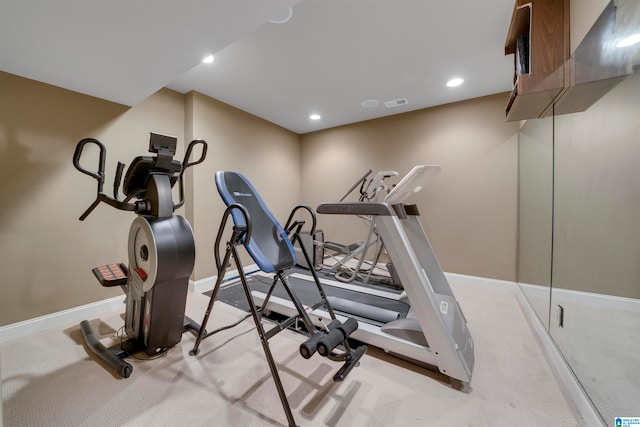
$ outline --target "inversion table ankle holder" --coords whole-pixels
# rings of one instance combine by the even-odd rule
[[[312,209],[306,206],[298,206],[293,209],[284,229],[270,212],[253,186],[244,176],[236,172],[218,171],[214,177],[218,191],[227,206],[216,238],[215,251],[217,278],[200,330],[191,354],[198,354],[201,341],[212,334],[206,334],[205,329],[217,294],[232,256],[234,260],[265,355],[290,427],[296,425],[269,346],[268,340],[281,331],[301,320],[310,336],[299,348],[301,355],[307,359],[317,353],[333,361],[344,363],[334,376],[333,381],[342,381],[368,349],[365,344],[353,349],[346,338],[358,328],[358,323],[353,317],[341,322],[336,318],[317,277],[315,271],[311,269],[319,295],[319,301],[310,307],[304,306],[289,284],[284,272],[296,264],[294,245],[297,241],[306,260],[310,266],[309,254],[299,240],[299,234],[305,222],[293,218],[299,210],[306,210],[312,217],[311,234],[315,231],[316,218]],[[255,305],[237,250],[240,245],[244,247],[260,269],[267,273],[274,273],[274,279],[262,307],[265,307],[278,281],[282,284],[296,309],[297,313],[266,331],[262,323],[262,310]],[[321,329],[317,329],[307,313],[319,308],[326,310],[330,316],[330,322]],[[234,224],[230,238],[227,242],[224,260],[220,261],[220,244],[229,214]]]

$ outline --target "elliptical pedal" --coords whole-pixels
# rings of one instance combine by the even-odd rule
[[[127,284],[128,268],[122,263],[112,263],[93,268],[92,272],[103,287],[123,286]]]

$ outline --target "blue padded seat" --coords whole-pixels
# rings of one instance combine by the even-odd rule
[[[240,173],[228,171],[218,171],[215,175],[216,186],[220,195],[227,206],[236,203],[245,207],[248,213],[251,224],[251,233],[249,245],[245,245],[247,251],[261,270],[268,273],[284,270],[293,267],[296,263],[295,251],[291,242],[285,231],[266,206],[258,193],[249,181]],[[232,218],[236,226],[246,226],[245,219],[242,213],[237,209],[232,211]]]

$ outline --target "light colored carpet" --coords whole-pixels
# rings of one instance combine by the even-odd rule
[[[302,426],[545,426],[549,425],[580,426],[584,424],[543,352],[517,302],[515,295],[507,291],[478,289],[454,281],[451,285],[467,317],[475,343],[476,362],[472,382],[462,390],[443,376],[401,361],[372,348],[343,383],[332,383],[332,376],[340,366],[316,355],[307,361],[298,354],[298,345],[305,337],[287,330],[269,340],[297,423]],[[188,356],[195,337],[187,333],[180,344],[159,359],[143,361],[131,359],[135,371],[129,379],[117,379],[98,365],[83,348],[79,326],[72,325],[4,343],[1,348],[2,395],[5,427],[22,426],[206,426],[246,426],[287,425],[253,322],[249,319],[239,326],[205,340],[197,357]],[[208,329],[212,330],[240,318],[245,313],[222,303],[216,303]],[[113,336],[122,323],[119,313],[109,313],[90,322],[100,337]],[[204,295],[189,295],[187,313],[199,322],[208,301]]]

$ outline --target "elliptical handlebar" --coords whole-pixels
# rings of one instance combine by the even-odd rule
[[[183,165],[182,172],[186,169],[193,166],[201,163],[205,160],[207,152],[208,146],[205,140],[201,139],[193,139],[189,144],[183,161]],[[188,161],[191,155],[192,149],[197,145],[202,145],[202,150],[200,158],[198,160],[191,162]]]
[[[179,208],[183,206],[185,201],[184,196],[184,191],[183,176],[186,169],[193,166],[201,163],[205,160],[207,152],[208,146],[205,140],[201,139],[193,139],[189,144],[186,151],[179,177],[179,195],[180,199],[178,203],[174,205],[174,210]],[[202,145],[202,151],[199,159],[191,162],[188,160],[191,156],[193,148],[197,145]]]
[[[107,155],[105,146],[95,138],[83,138],[78,144],[73,154],[73,166],[84,174],[89,176],[98,181],[98,186],[96,198],[82,215],[80,215],[80,221],[84,221],[102,201],[118,209],[129,211],[134,211],[139,208],[139,203],[128,203],[128,198],[123,202],[108,196],[103,192],[105,174],[104,173],[104,166]],[[100,153],[97,172],[93,172],[81,166],[80,161],[85,146],[90,143],[98,146]],[[114,186],[114,192],[118,186],[118,182]],[[122,175],[121,170],[119,175]]]
[[[130,203],[131,199],[145,192],[145,188],[137,188],[127,192],[128,196],[123,200],[119,200],[119,189],[125,164],[118,162],[113,189],[113,197],[106,195],[104,191],[106,151],[105,147],[101,142],[94,138],[84,138],[78,142],[74,151],[73,162],[74,167],[79,171],[97,180],[97,197],[79,218],[82,222],[100,203],[104,202],[113,207],[120,210],[133,211],[140,214],[144,214],[148,212],[150,204],[146,200],[138,200]],[[179,186],[180,200],[178,204],[172,204],[174,210],[180,208],[184,203],[184,192],[183,175],[185,170],[190,167],[201,163],[205,160],[208,146],[205,140],[201,139],[195,139],[190,142],[187,148],[184,160],[182,164],[178,178],[179,182]],[[99,150],[99,158],[98,169],[95,173],[83,167],[80,163],[84,148],[88,144],[95,144]],[[202,145],[202,150],[200,156],[197,160],[189,161],[193,150],[196,145]]]
[[[128,203],[130,197],[121,202],[117,198],[117,194],[113,194],[116,198],[108,197],[103,191],[103,187],[105,179],[105,171],[106,151],[105,147],[101,142],[94,138],[83,138],[77,145],[74,152],[73,163],[76,169],[85,174],[90,176],[98,181],[97,191],[97,195],[94,201],[85,211],[78,220],[82,221],[87,218],[90,213],[98,206],[100,202],[104,202],[120,210],[135,211],[142,209],[146,204],[143,202]],[[99,163],[97,172],[92,172],[86,169],[79,163],[84,149],[88,143],[92,143],[98,146],[99,150]],[[120,176],[122,167],[118,166],[119,171],[116,175],[117,180]],[[114,185],[114,192],[117,193],[118,181]]]
[[[361,187],[360,191],[361,193],[368,176],[373,172],[370,168],[367,172],[359,178],[345,194],[340,200],[341,202],[345,199],[359,186]]]
[[[76,169],[85,174],[90,176],[98,181],[98,193],[101,193],[105,178],[104,173],[106,154],[104,145],[94,138],[85,138],[78,142],[74,152],[73,163]],[[92,172],[81,166],[80,161],[84,147],[87,143],[92,143],[98,146],[99,150],[99,159],[98,172]]]

